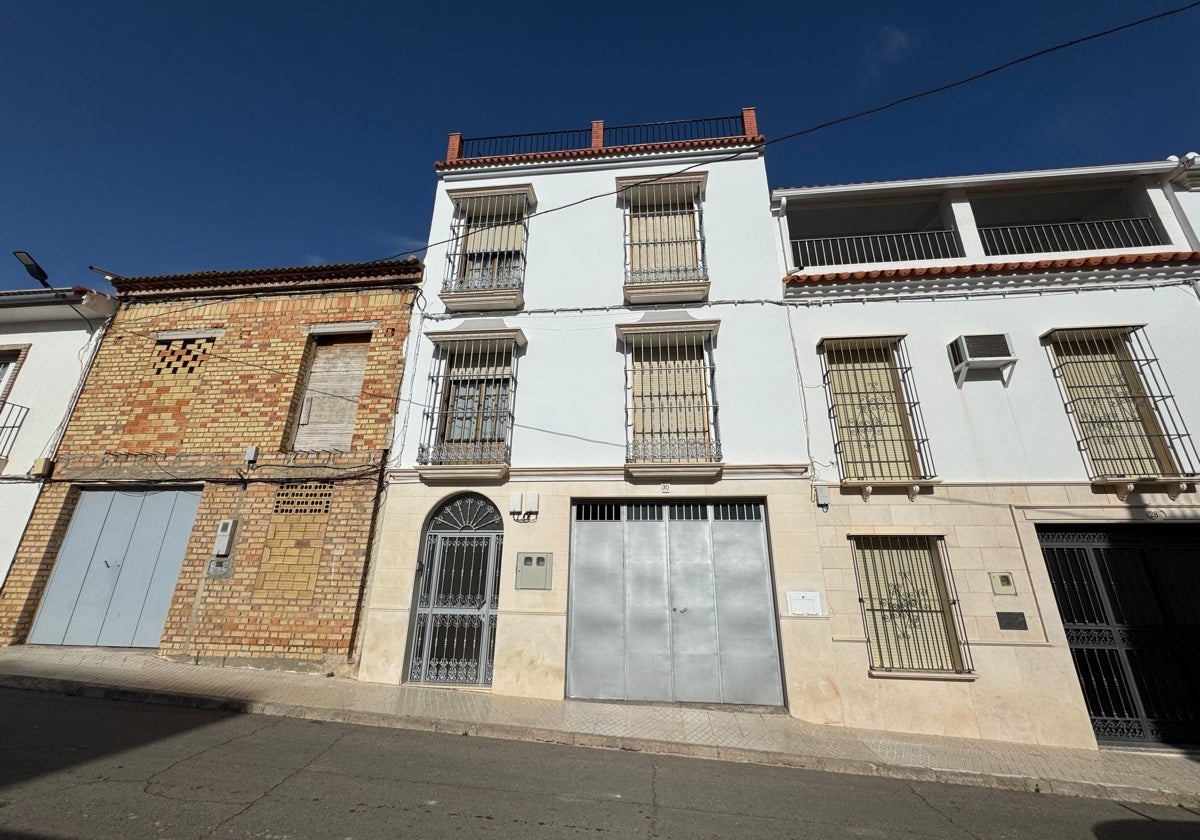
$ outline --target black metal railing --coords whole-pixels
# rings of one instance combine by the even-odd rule
[[[458,159],[496,157],[592,149],[597,139],[604,148],[745,136],[746,130],[743,115],[603,127],[601,136],[594,140],[592,128],[461,139]],[[597,123],[597,132],[602,124]]]
[[[989,256],[1068,252],[1104,249],[1115,249],[1159,246],[1163,244],[1162,238],[1149,217],[1125,219],[980,227],[979,231],[985,252]]]
[[[961,258],[965,255],[957,231],[949,230],[928,231],[816,238],[792,240],[793,256],[797,267],[910,261]]]
[[[610,147],[688,141],[742,136],[745,132],[742,115],[731,116],[604,127],[604,146]]]
[[[529,154],[584,149],[591,148],[591,133],[590,129],[557,131],[463,139],[460,154],[460,158],[478,158]]]
[[[29,411],[28,407],[8,402],[0,405],[0,458],[8,458],[16,438]]]

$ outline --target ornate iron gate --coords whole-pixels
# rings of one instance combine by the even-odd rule
[[[409,679],[418,682],[450,684],[490,685],[492,680],[502,538],[502,519],[494,504],[479,495],[463,495],[450,500],[436,512],[427,530],[423,558],[418,566],[417,601],[410,656]]]
[[[1078,675],[1098,741],[1110,743],[1150,742],[1200,744],[1200,610],[1200,533],[1192,526],[1121,526],[1089,531],[1039,527],[1039,536]]]

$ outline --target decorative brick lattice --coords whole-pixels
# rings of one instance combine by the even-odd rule
[[[281,485],[277,493],[273,513],[287,515],[325,515],[329,513],[333,494],[333,483],[324,481],[310,481]]]
[[[174,375],[195,373],[202,363],[208,358],[214,341],[213,337],[194,338],[157,341],[158,358],[153,369],[156,375],[170,374]]]

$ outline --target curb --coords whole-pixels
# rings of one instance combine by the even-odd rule
[[[947,770],[848,759],[676,742],[634,737],[597,735],[513,724],[484,723],[250,700],[154,689],[140,689],[49,677],[0,674],[0,688],[215,711],[231,712],[467,736],[637,752],[784,767],[814,771],[938,783],[1166,806],[1200,807],[1200,794],[1066,779]]]

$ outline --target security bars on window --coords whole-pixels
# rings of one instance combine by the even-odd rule
[[[515,342],[491,339],[452,341],[439,346],[432,373],[425,414],[426,430],[418,455],[419,463],[435,465],[450,464],[508,464],[510,459],[513,404],[516,382]]]
[[[626,220],[626,280],[627,284],[707,280],[701,210],[701,183],[697,181],[662,181],[630,187],[624,193]]]
[[[721,460],[721,449],[717,427],[717,405],[714,389],[711,334],[707,332],[669,332],[658,334],[635,334],[625,337],[626,365],[627,463],[652,463],[717,462]]]
[[[843,482],[928,480],[936,475],[911,375],[911,367],[901,339],[895,336],[823,340],[821,347],[825,382],[836,451]]]
[[[854,536],[853,541],[855,565],[871,666],[873,670],[966,673],[973,670],[962,619],[942,540],[936,537],[920,536]]]
[[[443,286],[444,292],[521,289],[523,284],[527,231],[528,197],[524,192],[460,197],[456,199],[452,237],[453,241],[448,252],[447,272]]]
[[[1067,412],[1071,418],[1092,479],[1190,476],[1197,473],[1200,459],[1150,345],[1142,330],[1131,326],[1087,329],[1055,330],[1046,337]]]

